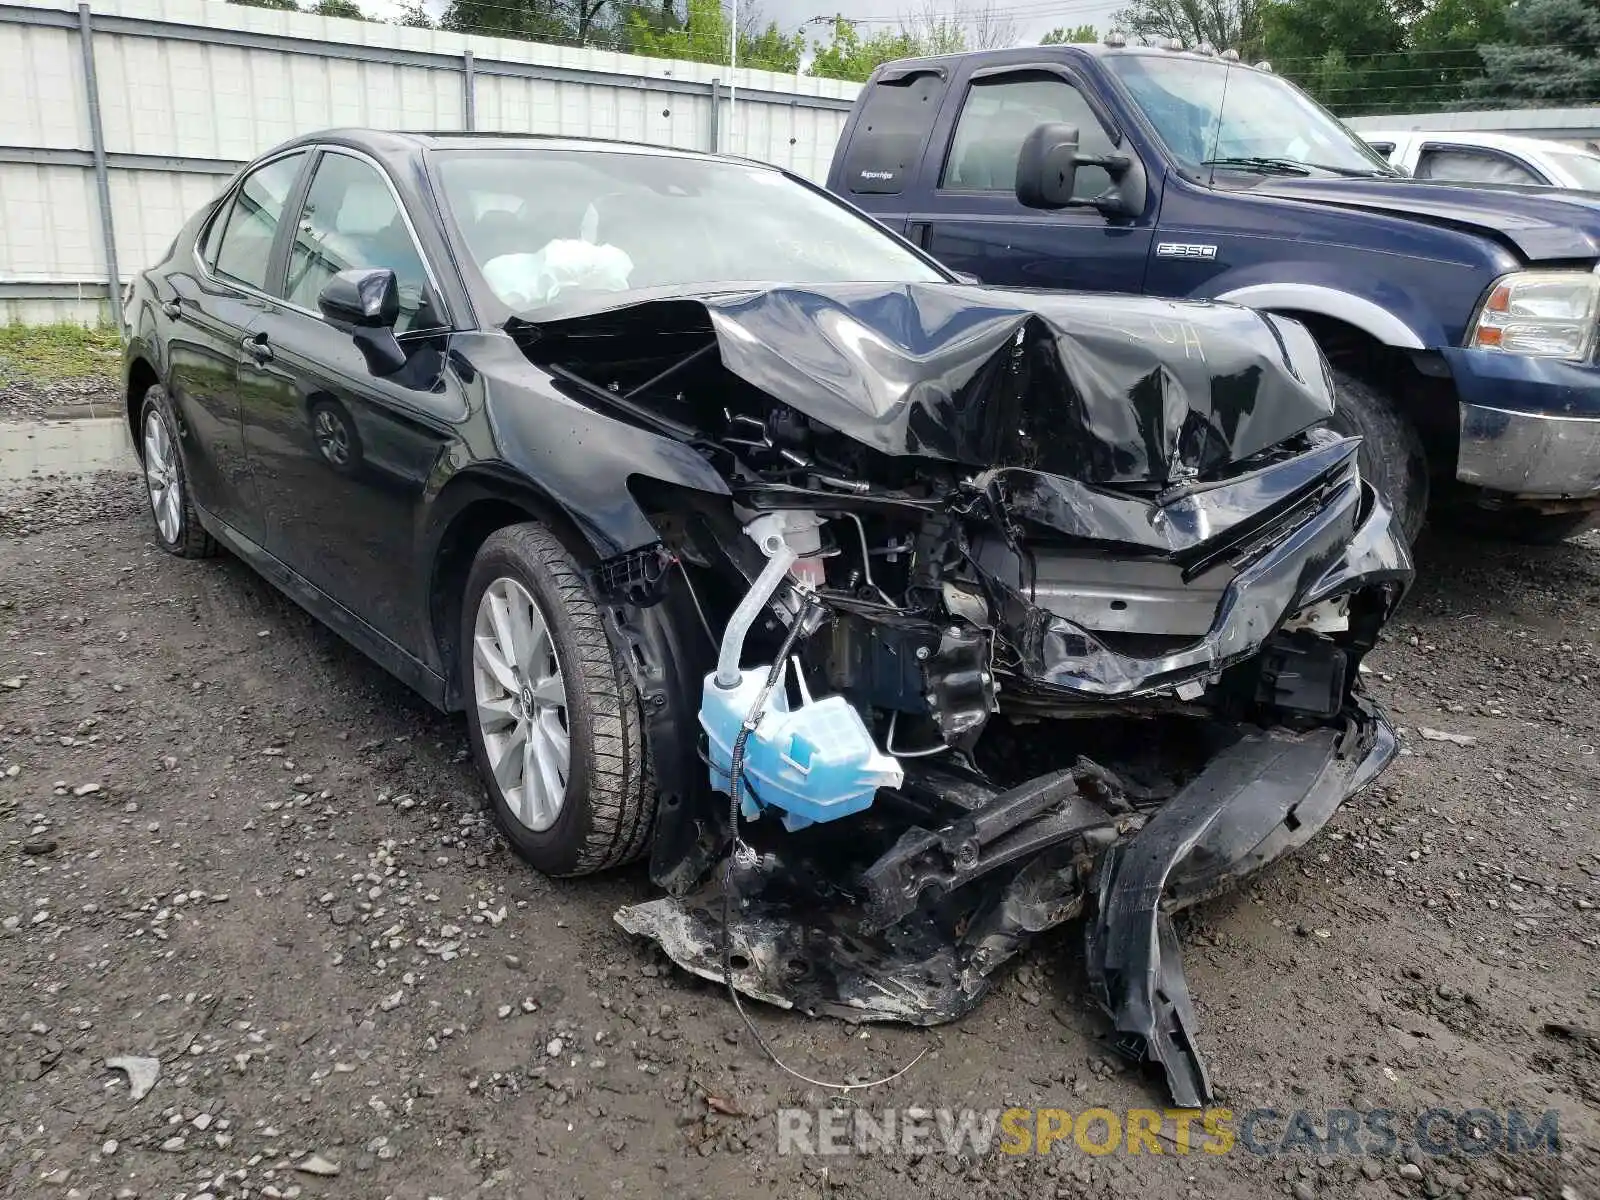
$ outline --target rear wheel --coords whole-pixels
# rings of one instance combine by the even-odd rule
[[[177,436],[177,420],[169,397],[161,386],[156,385],[146,390],[141,411],[138,449],[158,544],[169,553],[186,558],[208,557],[216,553],[216,543],[201,525],[190,496]]]
[[[1335,368],[1335,414],[1328,424],[1339,433],[1362,437],[1359,459],[1361,473],[1384,499],[1393,514],[1396,526],[1408,544],[1413,543],[1425,520],[1429,501],[1429,468],[1422,442],[1415,428],[1401,414],[1391,398],[1357,376]]]
[[[563,545],[543,526],[531,522],[499,530],[487,539],[474,560],[463,599],[460,664],[471,742],[500,829],[522,857],[545,874],[564,876],[587,874],[632,861],[645,850],[653,822],[655,795],[646,757],[639,702],[632,681],[606,635],[600,613],[577,566]]]

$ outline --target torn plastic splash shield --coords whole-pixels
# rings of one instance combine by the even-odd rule
[[[1314,836],[1345,798],[1371,780],[1395,754],[1395,736],[1383,713],[1361,701],[1346,711],[1338,726],[1297,733],[1276,729],[1246,735],[1214,757],[1201,774],[1144,822],[1125,813],[1093,811],[1074,788],[1005,835],[1026,837],[1031,823],[1055,823],[1057,837],[1033,841],[1031,857],[984,875],[882,930],[872,930],[861,909],[834,898],[802,906],[789,895],[742,893],[730,936],[734,985],[742,993],[783,1007],[859,1021],[941,1024],[967,1014],[987,992],[992,971],[1042,932],[1078,915],[1087,895],[1098,892],[1098,910],[1087,935],[1089,976],[1113,1023],[1119,1050],[1164,1069],[1175,1103],[1196,1107],[1211,1098],[1170,913],[1228,887]],[[627,931],[652,938],[679,965],[710,980],[722,981],[720,871],[709,885],[687,898],[664,898],[622,908],[615,919]],[[891,849],[884,858],[927,850],[917,845]],[[1016,808],[1017,795],[1006,793],[991,803]]]

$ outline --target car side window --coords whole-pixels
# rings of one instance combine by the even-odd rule
[[[395,271],[400,297],[400,316],[394,329],[397,334],[440,325],[423,261],[388,182],[374,166],[349,154],[325,152],[316,168],[295,233],[290,254],[287,297],[294,304],[315,311],[320,290],[340,271],[362,268],[387,268]]]
[[[1109,134],[1079,89],[1057,76],[1037,73],[974,81],[963,104],[940,183],[941,188],[1009,192],[1014,189],[1017,164],[1024,139],[1039,125],[1050,121],[1075,126],[1080,132],[1080,153],[1097,155],[1116,152]],[[1111,184],[1103,167],[1082,167],[1076,173],[1073,198],[1087,200],[1102,194]]]
[[[1501,154],[1462,147],[1430,146],[1422,150],[1414,174],[1416,178],[1449,181],[1517,184],[1541,184],[1545,182],[1523,164]]]
[[[228,279],[262,291],[269,291],[267,279],[273,244],[286,202],[305,158],[305,152],[297,152],[265,164],[246,176],[237,192],[216,249],[215,272]]]

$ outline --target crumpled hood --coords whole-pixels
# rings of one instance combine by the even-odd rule
[[[980,467],[1018,466],[1095,483],[1160,482],[1208,474],[1263,451],[1331,415],[1332,387],[1325,360],[1302,325],[1234,305],[1111,295],[1023,291],[950,284],[904,285],[849,284],[769,290],[704,298],[727,370],[820,423],[889,455],[925,455]]]
[[[849,284],[812,286],[725,285],[652,291],[647,298],[617,298],[538,322],[518,320],[516,335],[547,346],[601,336],[631,337],[630,330],[683,329],[709,322],[724,368],[776,400],[837,432],[886,454],[926,456],[982,469],[1019,468],[1069,477],[1086,484],[1167,482],[1220,472],[1330,417],[1333,385],[1325,359],[1302,324],[1231,304],[1118,295],[1015,290],[956,284]]]
[[[1398,179],[1308,179],[1272,180],[1252,189],[1252,193],[1385,213],[1407,215],[1433,222],[1471,229],[1498,240],[1508,240],[1528,262],[1600,259],[1600,194],[1528,186],[1468,184]]]

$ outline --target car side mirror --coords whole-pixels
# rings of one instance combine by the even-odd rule
[[[1085,155],[1079,151],[1080,133],[1077,127],[1060,123],[1044,123],[1034,128],[1025,138],[1019,155],[1015,185],[1017,200],[1027,208],[1057,210],[1068,207],[1092,207],[1108,218],[1132,218],[1142,213],[1146,199],[1146,174],[1136,154]],[[1104,168],[1110,178],[1111,188],[1093,199],[1074,199],[1077,168],[1088,166]]]
[[[1079,154],[1080,132],[1077,127],[1059,123],[1044,123],[1034,128],[1023,141],[1018,161],[1015,188],[1018,200],[1026,207],[1038,209],[1061,209],[1071,204],[1075,185]]]
[[[375,376],[391,375],[405,365],[406,355],[393,333],[400,314],[398,283],[394,271],[386,268],[361,268],[339,272],[325,284],[318,296],[318,307],[328,324],[350,334],[371,372]]]

